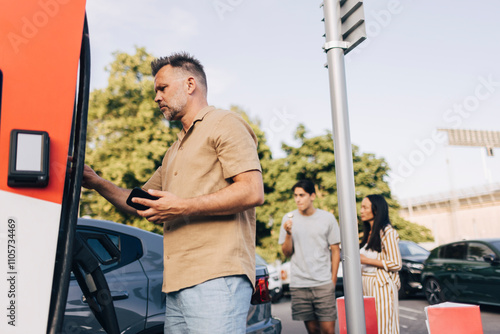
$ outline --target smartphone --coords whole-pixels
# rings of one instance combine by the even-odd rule
[[[160,198],[157,197],[149,194],[149,193],[138,187],[134,188],[133,188],[129,196],[126,201],[127,204],[132,207],[138,210],[145,210],[149,209],[149,207],[141,204],[132,202],[132,198],[137,197],[144,198],[152,200],[156,200]]]

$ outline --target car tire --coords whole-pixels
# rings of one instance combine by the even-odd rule
[[[430,278],[426,280],[424,289],[426,298],[429,304],[432,305],[438,304],[446,301],[445,295],[443,289],[441,285],[437,280],[433,278]]]

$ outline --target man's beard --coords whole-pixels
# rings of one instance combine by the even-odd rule
[[[167,105],[167,111],[163,112],[163,114],[166,120],[169,121],[176,120],[177,117],[181,111],[181,110],[177,108],[173,109],[172,107],[168,107]]]
[[[182,115],[180,115],[187,103],[187,96],[183,95],[182,91],[178,91],[172,98],[168,106],[165,104],[160,106],[165,108],[166,106],[167,110],[163,112],[164,117],[169,121],[174,120],[178,120],[180,119]]]

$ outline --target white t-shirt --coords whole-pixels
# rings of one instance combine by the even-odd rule
[[[378,254],[376,251],[369,249],[371,250],[366,249],[367,245],[365,244],[360,250],[360,254],[364,255],[369,258],[372,259],[376,259]],[[369,265],[363,264],[362,263],[361,268],[362,273],[366,273],[367,274],[372,273],[376,273],[377,269],[377,267]]]
[[[304,216],[300,214],[298,210],[292,211],[293,217],[292,233],[293,247],[294,251],[291,258],[290,281],[290,287],[310,287],[323,285],[332,281],[331,262],[331,255],[330,246],[336,244],[340,244],[340,232],[338,224],[333,214],[317,208],[312,216]],[[287,213],[282,220],[279,239],[279,244],[283,244],[286,237],[286,232],[283,225],[289,218]]]

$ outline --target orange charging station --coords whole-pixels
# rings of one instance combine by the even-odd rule
[[[0,241],[0,334],[55,333],[60,332],[66,300],[71,263],[71,246],[77,217],[85,150],[86,114],[88,99],[90,59],[88,36],[86,29],[85,0],[26,0],[20,1],[0,0]],[[68,159],[69,155],[73,157],[73,166]]]

